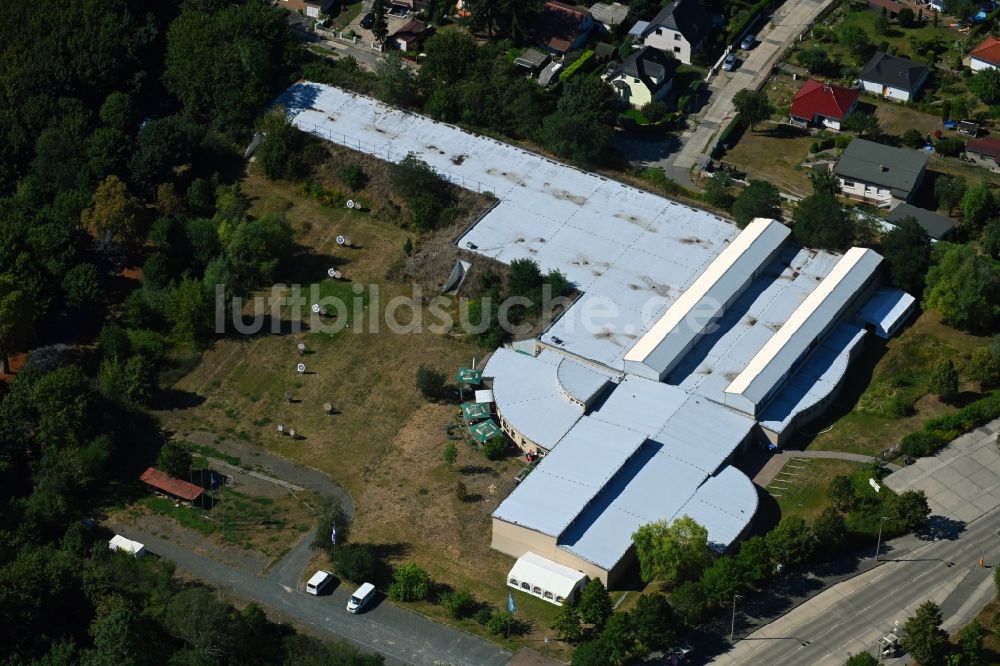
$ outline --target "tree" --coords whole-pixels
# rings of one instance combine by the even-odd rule
[[[882,237],[881,250],[889,266],[892,282],[896,287],[915,294],[922,293],[926,274],[930,266],[931,252],[931,239],[915,219],[906,218],[896,223],[894,228]]]
[[[640,596],[632,612],[631,617],[636,640],[645,652],[650,652],[669,648],[676,642],[678,634],[677,630],[678,620],[670,603],[664,595],[654,592]]]
[[[445,374],[427,366],[421,364],[416,371],[416,384],[417,388],[424,397],[430,400],[436,400],[441,398],[443,394],[445,385]]]
[[[378,576],[379,563],[374,548],[368,544],[348,544],[336,547],[335,562],[334,562],[337,573],[351,582],[360,583],[373,580]],[[329,540],[328,533],[325,538]]]
[[[670,585],[698,578],[710,559],[707,542],[708,536],[707,530],[686,515],[676,519],[670,524],[663,520],[641,526],[632,536],[639,562],[642,579],[647,582],[659,577]]]
[[[610,615],[600,635],[600,640],[606,644],[609,652],[607,663],[616,666],[622,666],[633,654],[636,642],[634,629],[632,623],[630,614],[626,612],[620,612]]]
[[[957,397],[959,389],[959,373],[951,359],[944,359],[935,366],[930,379],[929,389],[944,402],[951,402]]]
[[[170,633],[196,649],[208,654],[224,654],[233,650],[235,645],[235,637],[230,630],[230,614],[231,608],[219,600],[215,593],[206,588],[195,587],[178,592],[167,602],[163,618],[164,625]]]
[[[925,493],[921,491],[908,490],[894,497],[889,504],[889,518],[911,531],[923,528],[927,523],[931,511],[929,507]]]
[[[874,51],[874,47],[867,33],[862,27],[852,24],[844,24],[838,29],[837,36],[837,41],[846,48],[848,52],[854,55],[858,62],[862,62],[870,58]]]
[[[448,465],[452,465],[456,460],[458,451],[454,442],[449,442],[445,447],[442,454],[442,458]]]
[[[772,573],[773,565],[770,550],[764,537],[757,535],[741,543],[736,559],[747,580],[753,582],[762,580]]]
[[[663,120],[669,112],[669,109],[664,102],[657,100],[652,100],[641,107],[641,114],[646,117],[646,119],[652,123],[657,123]]]
[[[940,175],[936,180],[934,186],[934,194],[938,202],[938,205],[947,209],[950,216],[956,207],[962,202],[966,192],[966,182],[964,178],[960,176],[954,176]],[[923,139],[919,145],[923,145]]]
[[[585,642],[579,645],[574,651],[570,661],[571,666],[606,666],[611,663],[612,657],[611,650],[606,642],[599,638],[598,639]]]
[[[613,607],[609,593],[599,578],[592,578],[582,590],[578,604],[578,608],[582,621],[593,625],[599,628],[603,627],[613,611]]]
[[[965,329],[992,331],[1000,320],[1000,306],[995,297],[1000,289],[1000,266],[994,261],[977,253],[970,246],[938,243],[934,252],[937,260],[928,273],[924,302],[925,307],[940,311],[947,322]]]
[[[67,273],[63,280],[63,286],[67,305],[78,312],[93,310],[101,301],[104,295],[100,277],[94,264],[84,263],[76,266]]]
[[[189,347],[196,347],[209,336],[211,321],[209,314],[211,312],[204,287],[200,281],[186,278],[170,288],[165,295],[163,313],[170,327],[170,337],[176,344]]]
[[[82,223],[95,239],[109,238],[134,252],[143,241],[142,216],[141,202],[129,193],[124,183],[116,175],[111,175],[99,184],[94,194],[93,205],[82,212],[81,219]]]
[[[489,460],[498,461],[506,454],[508,447],[508,440],[502,435],[497,435],[482,444],[481,449],[484,456]]]
[[[540,9],[541,2],[537,0],[468,0],[465,4],[472,16],[472,27],[476,30],[486,30],[492,42],[494,37],[508,38],[518,41],[523,41],[530,33],[531,28]]]
[[[991,183],[984,177],[980,182],[967,190],[962,200],[963,221],[967,224],[978,228],[989,218],[993,215],[997,208],[997,203],[992,193]]]
[[[844,665],[845,666],[878,666],[878,660],[869,653],[863,652],[856,655],[850,655]]]
[[[189,471],[193,463],[193,458],[189,448],[177,442],[171,440],[164,444],[160,451],[156,464],[171,476],[182,479],[187,479]]]
[[[921,148],[926,144],[926,140],[919,130],[911,127],[904,131],[900,138],[901,142],[905,145],[912,148]],[[960,181],[964,183],[964,179],[959,178]]]
[[[981,388],[985,390],[1000,383],[1000,360],[989,347],[980,347],[973,351],[969,362],[964,371],[970,379],[979,383]]]
[[[708,608],[704,591],[699,581],[687,581],[676,587],[671,594],[670,601],[676,613],[686,626],[692,627],[704,618]]]
[[[90,629],[94,644],[93,649],[86,653],[84,661],[88,666],[139,666],[150,663],[142,646],[145,638],[139,620],[139,616],[132,609],[122,605],[95,619]]]
[[[812,525],[812,532],[818,547],[825,551],[836,551],[846,543],[848,535],[847,527],[843,517],[835,507],[827,507],[814,521]]]
[[[883,6],[882,12],[876,18],[873,24],[873,29],[876,35],[883,36],[889,32],[890,26],[888,18],[886,15],[886,11]]]
[[[726,209],[730,208],[734,202],[734,198],[730,191],[731,179],[724,173],[720,171],[713,174],[705,183],[704,190],[702,198],[711,205]]]
[[[498,609],[491,612],[486,623],[486,629],[493,635],[500,635],[509,630],[513,626],[517,624],[512,613],[505,609]]]
[[[914,21],[914,13],[912,9],[908,7],[904,7],[897,13],[897,18],[899,25],[905,28],[913,27]]]
[[[789,516],[781,519],[778,525],[765,535],[770,552],[776,561],[787,566],[795,566],[806,562],[811,558],[815,550],[815,539],[811,531],[802,518],[798,516]]]
[[[12,275],[6,274],[0,274],[0,374],[10,374],[9,355],[28,343],[33,327],[33,320],[30,294],[20,288],[19,280]]]
[[[415,563],[406,563],[395,568],[392,581],[388,589],[389,596],[394,600],[408,602],[425,600],[430,594],[430,581],[428,573]]]
[[[561,640],[574,643],[580,640],[583,634],[582,630],[580,613],[575,604],[568,600],[563,603],[554,620],[552,627],[556,634]]]
[[[756,125],[770,117],[774,111],[765,93],[761,91],[755,91],[748,89],[744,89],[737,92],[733,98],[733,104],[743,123],[753,131]]]
[[[448,200],[448,196],[444,181],[427,163],[410,153],[402,160],[393,166],[390,175],[393,192],[404,200],[410,210],[413,223],[418,229],[427,230],[435,228],[438,222],[440,209],[444,208]]]
[[[373,15],[372,32],[376,40],[379,44],[383,44],[388,36],[388,28],[385,10],[384,0],[375,0],[372,11]]]
[[[964,142],[960,139],[956,137],[943,137],[934,142],[934,149],[937,153],[945,156],[956,157],[960,155],[964,150],[965,146]]]
[[[839,201],[833,195],[826,193],[816,193],[800,201],[793,212],[793,234],[798,242],[806,246],[834,250],[843,250],[850,246],[854,237],[854,223],[848,212],[844,210]]]
[[[822,74],[830,68],[831,62],[827,50],[819,46],[813,46],[799,51],[796,58],[799,64],[807,69],[812,74]]]
[[[942,618],[940,608],[933,601],[925,601],[917,610],[915,615],[906,620],[904,627],[903,648],[922,664],[937,664],[942,662],[949,649],[948,634],[941,629]]]
[[[532,258],[511,260],[507,283],[508,291],[512,296],[520,296],[533,299],[538,297],[538,293],[544,282],[544,278],[538,265]]]
[[[751,179],[746,187],[736,198],[732,205],[731,211],[739,227],[744,228],[755,218],[759,217],[768,218],[776,218],[780,216],[780,193],[777,187],[770,182],[756,179]]]
[[[476,608],[476,601],[472,594],[465,590],[460,589],[447,592],[441,597],[441,604],[451,618],[456,619],[460,619],[471,616]]]
[[[833,478],[828,486],[827,495],[832,502],[835,508],[840,511],[850,511],[854,506],[855,496],[850,476],[842,475],[838,475]]]
[[[983,648],[984,638],[983,628],[978,621],[973,621],[972,624],[968,625],[961,630],[958,642],[958,648],[957,653],[953,653],[953,657],[959,657],[959,663],[963,666],[978,666],[981,662],[981,653]]]
[[[967,84],[970,91],[978,97],[985,104],[992,105],[1000,102],[1000,72],[992,68],[988,68],[979,71],[969,79]]]
[[[835,173],[825,166],[817,166],[810,170],[809,177],[813,193],[818,194],[823,193],[833,195],[840,193],[840,185],[839,180]]]
[[[732,600],[734,596],[743,590],[745,583],[744,574],[735,558],[723,557],[718,559],[702,573],[700,581],[707,599],[715,605],[722,605]]]
[[[415,102],[417,97],[416,80],[412,70],[405,63],[400,52],[392,49],[388,54],[378,61],[375,68],[376,94],[382,100],[393,105],[404,106],[410,106]]]
[[[1000,218],[994,218],[987,223],[984,228],[980,240],[980,246],[987,255],[994,259],[1000,259]]]
[[[848,131],[857,132],[859,136],[877,136],[881,129],[878,119],[874,114],[861,112],[860,111],[851,114],[845,119],[842,128]]]

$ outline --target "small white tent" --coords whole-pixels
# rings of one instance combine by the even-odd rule
[[[588,579],[584,573],[560,564],[529,551],[518,559],[508,575],[508,586],[561,606],[565,600],[572,599],[586,583]]]
[[[133,557],[138,558],[143,557],[146,551],[144,545],[138,542],[126,538],[120,535],[116,535],[108,541],[110,550],[120,550],[132,554]]]

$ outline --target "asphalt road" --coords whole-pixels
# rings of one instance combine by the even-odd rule
[[[353,587],[350,583],[338,584],[330,593],[317,597],[297,589],[298,579],[310,556],[308,545],[311,535],[302,540],[272,570],[270,575],[259,576],[193,553],[181,547],[139,530],[131,529],[129,536],[145,544],[150,552],[175,562],[178,568],[196,579],[223,589],[239,598],[269,607],[305,630],[321,638],[347,640],[365,651],[382,654],[389,665],[409,665],[500,666],[507,663],[512,654],[488,642],[393,605],[378,597],[364,613],[353,615],[344,610]]]

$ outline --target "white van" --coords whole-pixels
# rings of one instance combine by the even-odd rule
[[[375,591],[374,585],[366,582],[359,587],[351,596],[346,607],[349,612],[354,613],[360,612],[369,601],[374,597]]]
[[[334,577],[332,573],[324,570],[319,570],[309,580],[306,585],[306,590],[308,594],[319,595],[326,586],[332,581]]]

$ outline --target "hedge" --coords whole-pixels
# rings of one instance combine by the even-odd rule
[[[561,72],[559,77],[561,81],[564,81],[574,74],[579,69],[592,57],[594,56],[594,50],[586,50],[572,63]]]
[[[740,133],[744,128],[743,123],[738,112],[722,132],[718,138],[712,152],[712,157],[715,158],[721,157],[729,147],[729,139],[735,139],[734,143],[739,140]]]
[[[940,447],[961,435],[1000,417],[1000,392],[971,403],[953,414],[931,418],[925,423],[922,431],[911,433],[904,437],[901,443],[902,452],[906,455],[918,457],[931,455]]]

